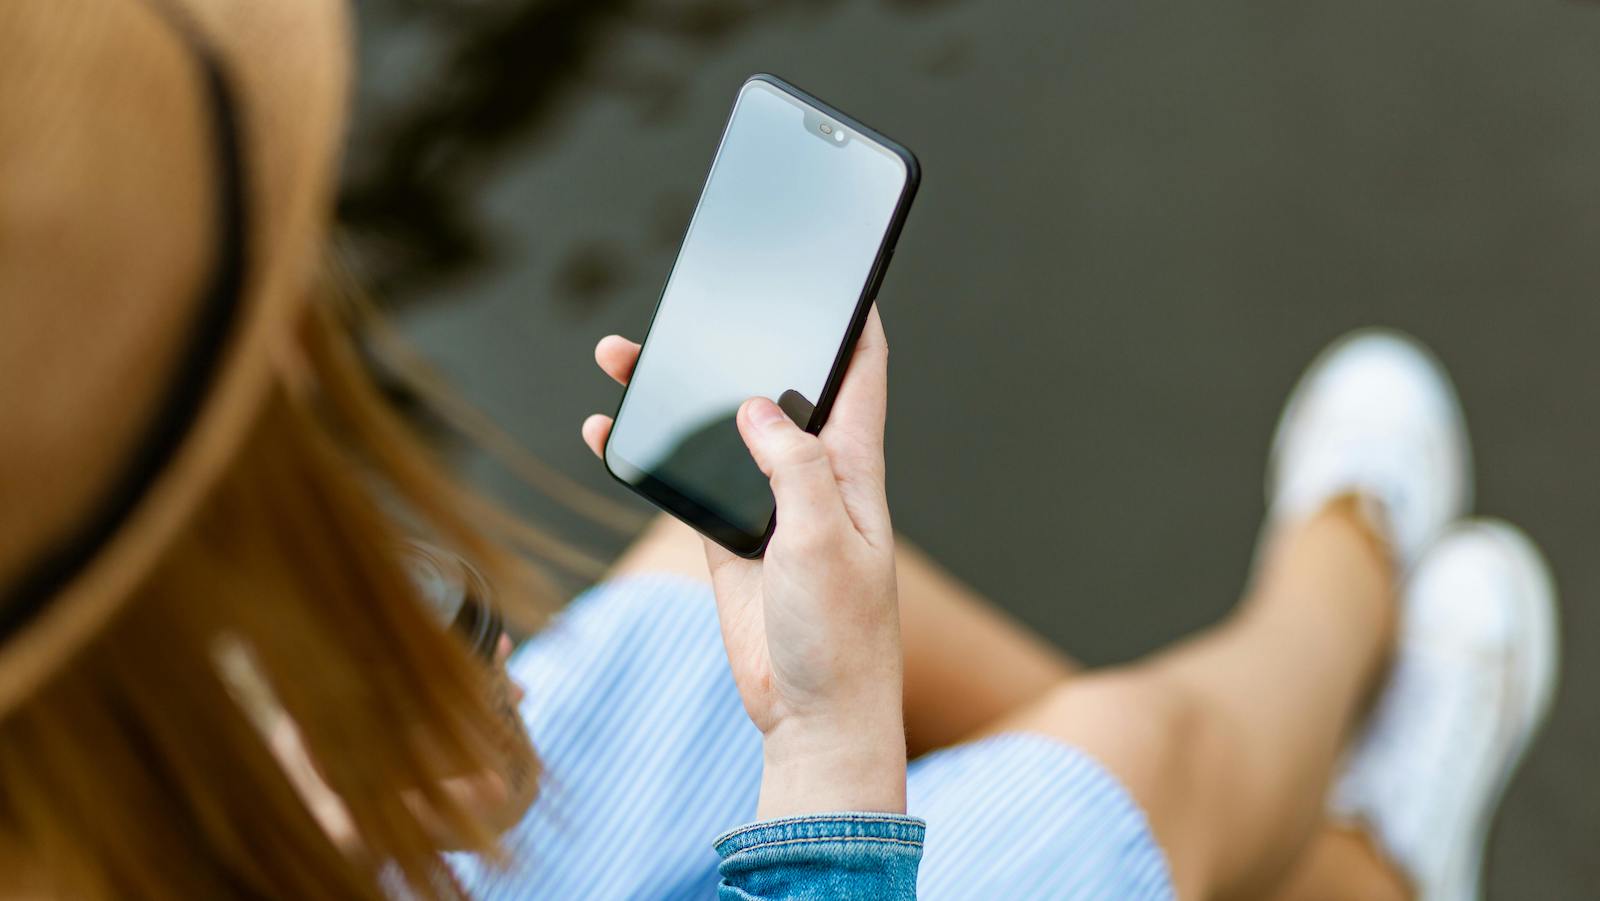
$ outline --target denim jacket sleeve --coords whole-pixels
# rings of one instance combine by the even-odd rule
[[[719,901],[818,901],[822,899],[885,899],[891,901],[914,900],[925,832],[925,821],[909,816],[881,813],[829,813],[761,821],[726,833],[716,840],[715,849],[721,859]]]

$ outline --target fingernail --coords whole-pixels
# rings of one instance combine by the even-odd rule
[[[764,430],[773,428],[788,419],[783,411],[774,403],[765,397],[756,397],[748,401],[747,416],[752,425]]]

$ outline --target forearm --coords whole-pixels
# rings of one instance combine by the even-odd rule
[[[906,812],[906,747],[898,706],[877,716],[863,717],[850,722],[818,723],[785,722],[765,736],[763,776],[757,814],[764,819],[832,811]]]

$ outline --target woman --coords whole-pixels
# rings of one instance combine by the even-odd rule
[[[566,546],[501,514],[447,479],[378,399],[319,273],[347,79],[345,24],[337,7],[312,0],[20,0],[0,6],[0,594],[0,895],[55,898],[582,897],[1116,897],[1473,897],[1485,825],[1553,689],[1554,599],[1536,550],[1510,526],[1463,522],[1471,484],[1464,430],[1450,385],[1426,353],[1395,335],[1360,335],[1330,350],[1296,391],[1276,436],[1261,561],[1241,610],[1218,627],[1142,662],[1085,674],[896,542],[885,505],[882,443],[888,346],[873,316],[823,436],[803,434],[763,398],[740,409],[739,430],[773,486],[782,522],[763,561],[733,559],[664,521],[510,661],[527,690],[520,723],[507,723],[491,700],[494,679],[426,612],[403,550],[409,537],[446,544],[482,565],[509,606],[526,612],[554,594],[513,548],[566,560]],[[603,370],[625,381],[638,347],[613,336],[596,349]],[[602,416],[583,428],[597,453],[610,425]]]

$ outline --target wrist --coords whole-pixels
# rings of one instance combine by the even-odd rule
[[[799,720],[784,720],[764,735],[764,766],[758,814],[763,819],[812,813],[842,811],[906,812],[906,752],[903,722],[898,708],[890,714],[858,722]]]

